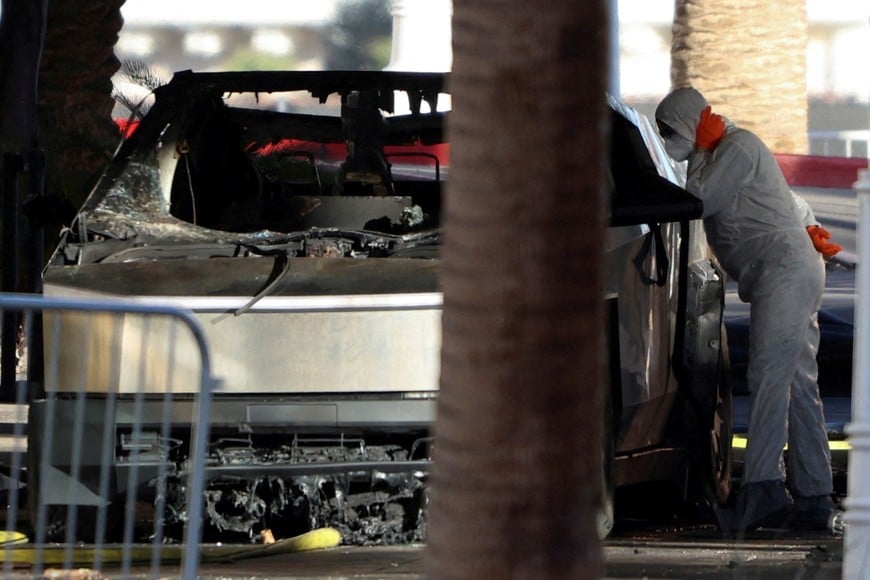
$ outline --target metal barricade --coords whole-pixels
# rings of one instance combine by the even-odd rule
[[[203,505],[204,474],[212,387],[211,363],[204,333],[191,312],[175,307],[110,299],[64,299],[22,294],[0,294],[0,327],[16,329],[18,362],[15,385],[2,384],[6,402],[14,390],[14,402],[4,405],[7,441],[0,463],[0,487],[6,495],[3,571],[5,577],[21,574],[41,578],[48,569],[70,570],[84,568],[113,576],[164,576],[169,568],[190,579],[198,575]],[[182,401],[172,395],[174,386],[184,381],[198,381],[199,389]],[[11,318],[15,325],[1,324]]]

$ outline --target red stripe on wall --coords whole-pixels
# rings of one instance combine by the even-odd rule
[[[852,188],[857,179],[857,172],[868,167],[868,159],[784,154],[774,154],[789,186],[801,187]]]

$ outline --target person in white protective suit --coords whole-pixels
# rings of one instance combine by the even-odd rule
[[[822,255],[831,256],[842,249],[829,241],[830,234],[816,222],[807,202],[792,192],[772,154],[756,135],[713,113],[705,98],[694,88],[680,88],[667,95],[656,109],[655,117],[668,154],[677,161],[688,161],[686,189],[703,201],[703,218],[708,242],[728,275],[737,281],[740,299],[750,304],[750,339],[747,377],[750,393],[750,421],[742,485],[730,505],[716,510],[720,531],[730,536],[763,527],[825,528],[833,512],[831,459],[817,379],[817,351],[820,339],[817,315],[823,293],[825,273]],[[787,470],[783,450],[788,442]]]

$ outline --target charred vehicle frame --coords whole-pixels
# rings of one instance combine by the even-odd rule
[[[251,537],[263,527],[285,527],[289,533],[321,524],[339,526],[347,543],[409,542],[425,537],[425,484],[438,384],[441,296],[438,281],[439,211],[450,167],[445,128],[449,114],[449,74],[370,72],[286,72],[196,73],[187,71],[155,91],[153,106],[126,140],[60,242],[43,274],[45,295],[116,296],[173,303],[191,309],[207,330],[215,371],[223,382],[213,401],[207,530]],[[687,502],[724,501],[730,486],[730,393],[723,325],[724,278],[707,251],[699,219],[702,204],[679,186],[681,177],[646,118],[613,99],[611,103],[611,222],[607,233],[605,301],[609,312],[610,387],[604,475],[609,489],[654,480],[672,481]],[[116,480],[130,476],[123,441],[130,443],[129,408],[134,386],[119,376],[88,385],[88,416],[103,421],[106,391],[118,392]],[[63,384],[47,385],[31,405],[31,441],[39,440],[47,398],[57,402],[60,422],[74,405]],[[158,433],[143,433],[141,438],[174,467],[181,487],[187,442],[164,442]],[[164,384],[157,379],[146,381],[144,415],[159,414]],[[173,407],[189,405],[193,386],[180,367],[172,392]],[[109,361],[66,358],[60,377],[108,365]],[[59,473],[68,473],[66,441],[56,440],[50,463]],[[109,335],[118,356],[129,356],[121,336]],[[141,485],[148,485],[148,469],[140,469]],[[87,506],[91,494],[70,500]],[[602,534],[613,520],[607,508]]]

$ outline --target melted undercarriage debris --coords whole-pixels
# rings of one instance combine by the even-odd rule
[[[340,531],[344,545],[396,545],[422,542],[425,538],[426,471],[386,472],[377,468],[334,473],[328,468],[322,473],[289,476],[280,473],[282,466],[302,463],[329,466],[339,463],[406,461],[410,452],[399,445],[374,446],[352,445],[353,441],[344,440],[345,445],[306,447],[296,444],[270,449],[241,445],[220,448],[212,452],[211,463],[218,465],[251,466],[250,476],[222,476],[209,482],[204,493],[205,506],[204,539],[214,541],[257,541],[262,531],[269,528],[278,538],[289,537],[320,527],[332,527]],[[181,528],[186,517],[184,479],[175,478],[168,483],[165,497],[158,496],[170,506],[164,526],[173,542],[171,530]]]

